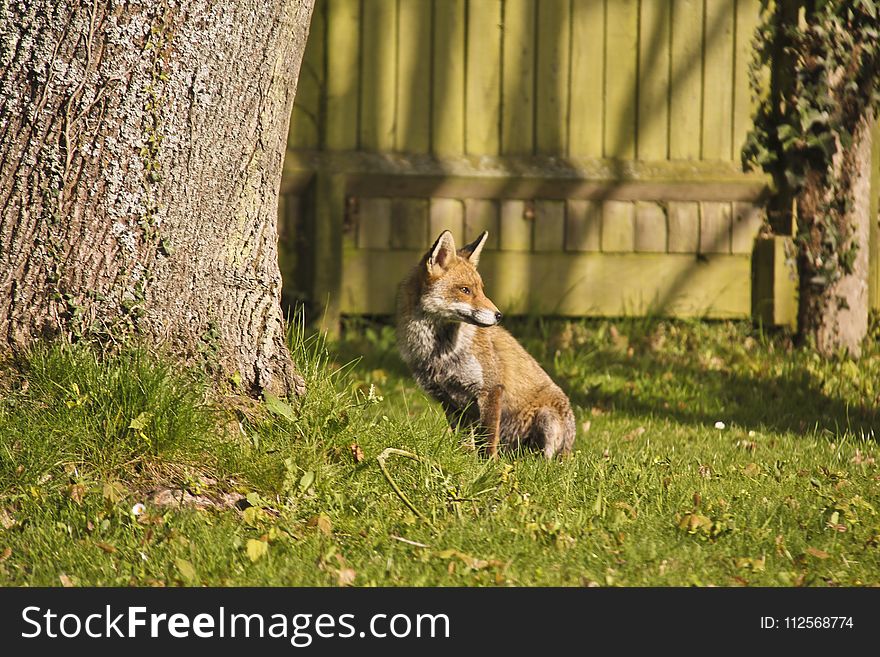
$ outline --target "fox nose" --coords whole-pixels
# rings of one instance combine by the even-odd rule
[[[495,316],[496,323],[501,321],[502,317],[503,316],[501,312],[497,311],[496,311],[494,316]]]

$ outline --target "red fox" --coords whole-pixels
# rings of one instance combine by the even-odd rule
[[[476,240],[457,251],[452,234],[445,230],[400,286],[397,311],[397,338],[400,352],[420,386],[441,403],[451,427],[471,427],[485,435],[487,455],[496,456],[498,449],[515,449],[521,446],[539,450],[547,459],[570,452],[575,436],[575,421],[568,398],[509,332],[497,325],[503,315],[484,293],[482,279],[476,268],[488,235],[485,231]]]

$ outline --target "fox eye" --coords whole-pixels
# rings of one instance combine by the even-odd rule
[[[462,293],[466,295],[470,295],[472,293],[471,292],[470,288],[466,286],[463,286],[459,288]]]

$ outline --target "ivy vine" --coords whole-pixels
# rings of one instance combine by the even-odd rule
[[[759,166],[774,176],[780,198],[787,199],[776,210],[790,219],[791,199],[797,199],[797,242],[802,280],[821,292],[852,271],[859,245],[852,239],[853,229],[847,219],[853,202],[851,149],[860,123],[880,106],[880,2],[873,0],[762,0],[762,19],[754,39],[755,58],[750,69],[751,84],[760,101],[756,118],[743,150],[743,164],[749,168]]]

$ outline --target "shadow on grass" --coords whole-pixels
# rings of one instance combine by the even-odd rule
[[[755,332],[749,324],[733,322],[704,324],[661,320],[623,320],[617,323],[621,332],[630,335],[623,346],[613,345],[603,331],[615,325],[612,321],[588,320],[574,323],[586,328],[583,342],[558,349],[554,341],[566,321],[542,319],[521,319],[510,322],[508,328],[566,392],[574,405],[588,413],[595,407],[638,420],[644,418],[666,420],[677,425],[712,428],[717,421],[745,430],[821,434],[836,437],[846,433],[875,439],[880,419],[875,397],[862,391],[874,388],[869,379],[880,381],[880,350],[875,358],[869,353],[858,366],[832,360],[810,362],[810,352],[790,349],[784,336],[769,336],[762,342],[752,337]],[[367,373],[380,370],[393,377],[416,383],[395,349],[393,328],[381,323],[363,323],[334,346],[334,356],[341,365],[359,359],[354,369]],[[650,342],[660,326],[677,335],[664,347],[650,347]]]
[[[636,418],[646,416],[668,420],[679,424],[711,427],[718,421],[748,429],[765,429],[777,432],[829,432],[836,436],[847,431],[855,435],[875,438],[875,429],[878,425],[878,410],[865,405],[850,404],[843,400],[826,395],[806,372],[796,372],[776,377],[747,375],[725,371],[715,371],[679,363],[652,363],[604,353],[593,357],[593,363],[598,371],[613,369],[634,383],[653,379],[666,380],[670,394],[666,395],[658,389],[640,393],[638,384],[613,390],[595,386],[588,390],[573,388],[564,377],[558,377],[576,406],[610,408]]]

